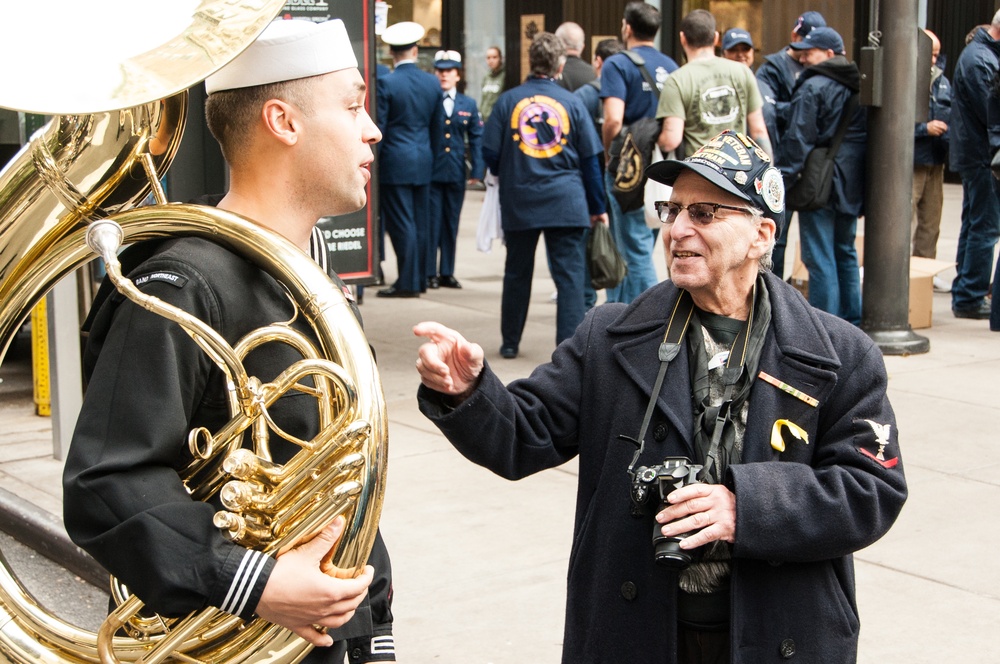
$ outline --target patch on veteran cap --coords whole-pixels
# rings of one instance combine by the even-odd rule
[[[765,217],[772,218],[780,229],[783,221],[784,203],[784,186],[780,172],[774,167],[767,153],[748,137],[732,130],[726,130],[711,140],[684,161],[673,160],[657,162],[646,169],[646,175],[652,180],[673,186],[682,171],[691,171],[718,187],[744,200],[763,212]]]
[[[233,60],[205,81],[208,94],[224,90],[243,88],[304,78],[357,67],[357,60],[343,21],[336,19],[320,23],[302,19],[272,21],[251,45]]]
[[[773,167],[769,167],[764,173],[761,179],[761,189],[760,193],[763,200],[771,212],[780,213],[784,211],[784,189],[783,180],[779,170]]]

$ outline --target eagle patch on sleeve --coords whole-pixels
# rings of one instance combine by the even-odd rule
[[[858,448],[859,452],[866,456],[885,468],[889,469],[895,467],[898,463],[898,457],[893,455],[892,449],[894,446],[890,440],[892,424],[883,424],[870,420],[864,420],[871,428],[875,439],[873,444],[867,445],[860,445]]]

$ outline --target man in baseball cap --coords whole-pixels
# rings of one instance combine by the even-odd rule
[[[797,18],[792,30],[793,35],[792,42],[796,41],[795,37],[804,38],[814,29],[820,27],[826,27],[826,22],[822,14],[816,11],[806,11]]]
[[[846,55],[844,43],[842,38],[837,31],[832,28],[826,27],[817,27],[809,32],[801,41],[790,44],[790,48],[799,52],[807,51],[813,49],[818,49],[824,51],[832,51],[832,55]],[[807,66],[811,63],[802,63]]]
[[[744,64],[748,67],[752,67],[754,59],[754,45],[752,37],[748,31],[740,28],[731,28],[725,32],[722,41],[723,56],[728,59]]]
[[[518,479],[577,457],[581,482],[568,590],[563,662],[650,662],[713,662],[786,660],[805,653],[823,653],[823,662],[849,664],[856,661],[859,627],[855,614],[843,619],[844,606],[856,606],[852,554],[886,533],[907,497],[884,363],[875,343],[857,327],[810,307],[794,288],[769,272],[766,267],[784,203],[782,180],[763,150],[745,136],[728,130],[683,161],[660,162],[647,168],[649,178],[673,185],[670,200],[659,203],[670,278],[648,289],[629,305],[610,303],[595,307],[546,362],[528,376],[505,385],[484,358],[483,348],[437,322],[421,322],[413,331],[427,340],[418,351],[419,408],[464,456],[504,477]],[[835,615],[844,629],[828,628]]]
[[[348,650],[358,653],[351,661],[394,661],[389,560],[382,538],[377,536],[367,568],[355,579],[335,578],[324,573],[325,559],[346,529],[343,517],[333,521],[314,538],[279,555],[267,555],[228,538],[212,523],[217,507],[192,498],[176,471],[192,461],[184,441],[192,430],[216,431],[228,418],[224,375],[181,327],[126,300],[99,294],[88,324],[88,397],[81,411],[64,472],[65,522],[69,534],[158,614],[178,617],[210,606],[244,620],[260,618],[290,630],[316,647],[303,660],[313,664],[343,663]],[[206,119],[230,167],[230,188],[217,204],[220,209],[237,213],[308,252],[318,218],[355,211],[365,205],[374,145],[382,136],[365,109],[366,87],[343,22],[274,21],[236,58],[207,79]],[[199,317],[232,345],[249,330],[297,318],[287,293],[265,270],[208,238],[177,237],[132,245],[121,260],[143,291]],[[314,399],[282,398],[268,410],[276,426],[306,441],[318,435],[322,425]],[[267,344],[243,358],[247,374],[269,380],[302,356],[282,344]],[[298,443],[272,433],[269,446],[276,460],[285,461],[300,449]],[[136,549],[150,554],[137,564]]]
[[[382,34],[382,41],[389,45],[393,61],[393,73],[379,80],[377,118],[385,138],[380,147],[380,202],[383,224],[396,256],[397,279],[389,286],[376,292],[378,298],[415,298],[435,284],[429,280],[438,273],[431,269],[433,252],[430,207],[431,186],[435,153],[440,143],[437,128],[443,116],[441,87],[436,77],[422,70],[417,64],[420,43],[426,32],[420,24],[408,21],[390,25]]]

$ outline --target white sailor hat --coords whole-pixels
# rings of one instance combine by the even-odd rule
[[[425,30],[423,26],[415,22],[407,21],[405,22],[399,22],[385,28],[381,35],[382,40],[391,47],[392,50],[406,50],[416,45],[425,36]]]
[[[434,63],[434,67],[441,70],[454,69],[460,69],[462,60],[461,56],[457,51],[451,50],[440,50],[435,54]]]
[[[205,80],[208,95],[223,90],[242,88],[314,76],[359,66],[344,23],[339,19],[318,23],[302,19],[272,21],[251,45],[232,61]]]

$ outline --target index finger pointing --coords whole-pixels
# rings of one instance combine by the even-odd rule
[[[413,328],[413,332],[415,336],[424,337],[434,343],[439,343],[443,341],[451,341],[456,342],[464,339],[459,333],[439,323],[431,321],[427,321],[416,324]]]

